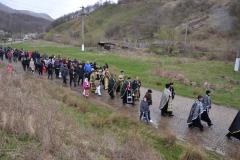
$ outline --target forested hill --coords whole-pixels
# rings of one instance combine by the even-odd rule
[[[23,33],[40,32],[44,32],[46,28],[50,25],[53,20],[50,16],[46,14],[38,13],[33,12],[24,10],[15,10],[1,3],[0,4],[0,30],[11,33]]]
[[[86,42],[89,44],[95,44],[101,40],[112,40],[132,42],[136,42],[158,40],[184,41],[186,24],[188,23],[188,40],[193,43],[197,43],[203,46],[207,46],[223,47],[227,44],[235,45],[236,40],[239,38],[240,10],[240,0],[135,0],[122,0],[117,4],[106,4],[98,6],[85,17]],[[80,44],[81,38],[81,25],[80,12],[76,12],[76,14],[72,14],[69,16],[62,17],[61,21],[57,20],[44,37],[48,40],[52,40],[65,43]]]

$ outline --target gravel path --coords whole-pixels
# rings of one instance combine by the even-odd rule
[[[214,125],[209,128],[205,122],[203,122],[204,128],[204,132],[200,132],[199,129],[189,129],[186,122],[192,105],[195,100],[186,97],[176,96],[173,102],[174,110],[174,117],[170,118],[171,117],[161,117],[159,107],[160,102],[160,98],[162,94],[160,91],[153,90],[153,106],[151,107],[151,111],[152,115],[151,115],[154,125],[160,129],[162,128],[170,130],[173,133],[180,139],[185,140],[192,143],[200,145],[224,155],[227,154],[234,154],[239,152],[240,148],[239,149],[240,143],[238,140],[229,141],[225,136],[228,132],[229,127],[236,115],[238,111],[235,109],[229,108],[222,106],[217,105],[213,105],[210,111],[210,117]],[[142,96],[146,92],[146,88],[141,88]]]

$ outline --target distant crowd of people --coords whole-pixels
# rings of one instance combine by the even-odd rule
[[[69,84],[70,87],[74,87],[81,86],[83,89],[83,95],[87,98],[91,93],[100,96],[102,95],[101,90],[107,90],[111,98],[114,99],[116,94],[120,94],[123,104],[130,104],[134,105],[135,101],[139,100],[140,96],[140,92],[141,82],[138,77],[131,79],[130,77],[126,77],[124,71],[121,71],[118,76],[116,74],[110,73],[108,64],[107,63],[101,66],[94,62],[81,62],[75,59],[65,58],[58,56],[50,56],[41,54],[36,51],[26,51],[17,49],[13,49],[9,47],[4,48],[0,48],[0,56],[3,61],[4,56],[10,63],[20,61],[22,65],[24,71],[30,71],[34,74],[38,74],[40,76],[47,74],[48,79],[52,80],[53,78],[58,79],[62,79],[64,85],[66,86]]]
[[[52,80],[53,78],[57,79],[61,79],[66,87],[68,83],[70,87],[82,86],[81,87],[83,91],[83,96],[87,98],[90,94],[94,94],[98,96],[102,96],[102,89],[107,91],[112,100],[115,98],[116,94],[120,95],[123,105],[129,104],[134,105],[136,101],[140,100],[140,94],[141,82],[138,77],[131,79],[130,77],[126,77],[124,71],[122,71],[117,75],[110,72],[109,67],[107,63],[101,66],[94,62],[81,62],[76,59],[65,58],[58,56],[50,56],[41,54],[36,51],[32,52],[21,49],[13,49],[9,47],[4,48],[0,48],[0,59],[4,61],[4,57],[9,63],[7,67],[8,72],[12,72],[13,70],[12,62],[21,62],[24,71],[28,71],[41,76],[47,74],[48,79]],[[193,104],[187,121],[189,128],[197,127],[203,132],[203,126],[201,121],[205,121],[210,128],[213,124],[209,116],[209,112],[212,106],[211,97],[211,91],[207,90],[205,96],[199,95],[197,99]],[[166,85],[162,95],[159,108],[162,116],[166,116],[173,117],[173,101],[175,97],[174,83],[171,82]],[[151,122],[150,106],[152,105],[152,90],[148,89],[140,103],[140,120],[144,120],[146,123]],[[227,135],[228,139],[234,136],[239,139],[240,127],[240,112],[235,119],[236,119],[231,130]]]

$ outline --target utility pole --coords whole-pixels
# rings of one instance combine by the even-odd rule
[[[83,52],[85,51],[85,47],[84,42],[85,44],[84,40],[85,42],[84,28],[84,18],[85,14],[84,11],[84,7],[82,7],[82,15],[81,13],[82,21],[82,27],[81,25],[82,31],[82,43],[81,48]]]

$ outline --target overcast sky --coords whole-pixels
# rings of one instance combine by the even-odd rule
[[[73,12],[80,9],[81,6],[85,6],[95,4],[95,3],[100,0],[0,0],[0,2],[14,9],[21,10],[28,10],[36,12],[45,13],[49,14],[51,17],[56,18],[68,13]],[[117,0],[113,0],[111,1],[117,2]],[[101,1],[105,1],[107,0],[103,0]]]

